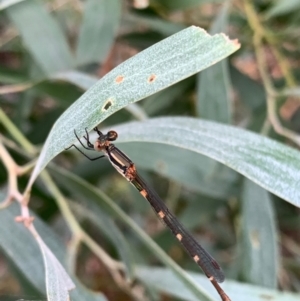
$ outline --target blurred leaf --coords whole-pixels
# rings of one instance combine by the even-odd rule
[[[227,59],[225,59],[220,62],[198,74],[197,109],[198,117],[216,121],[223,123],[230,124],[231,122],[232,109],[231,107],[232,103],[231,94],[231,87]],[[210,33],[214,34],[218,32],[224,32],[227,26],[227,22],[229,5],[229,1],[226,1],[223,6],[213,24]]]
[[[123,151],[128,154],[131,159],[136,165],[138,169],[142,168],[155,171],[185,186],[209,196],[221,199],[225,199],[233,196],[236,192],[233,186],[236,179],[236,175],[230,168],[231,173],[224,173],[221,165],[219,171],[216,170],[210,174],[206,172],[210,166],[210,162],[208,162],[208,158],[197,153],[173,146],[153,143],[140,143],[118,143],[118,147]]]
[[[37,95],[45,95],[49,96],[53,99],[55,100],[57,105],[63,108],[69,107],[76,99],[82,95],[82,92],[80,88],[74,87],[74,85],[69,83],[61,82],[54,82],[44,81],[40,83],[39,83],[35,86],[33,88],[37,93]]]
[[[118,251],[120,257],[125,265],[128,278],[131,282],[134,278],[134,262],[129,246],[124,237],[121,231],[117,227],[114,223],[112,219],[107,215],[93,202],[86,202],[83,198],[78,204],[73,202],[69,204],[75,212],[76,216],[82,217],[88,220],[98,227],[105,235],[114,245]]]
[[[209,3],[219,3],[223,1],[224,0],[183,0],[185,1],[179,0],[150,0],[150,4],[153,6],[161,7],[165,8],[169,10],[183,10],[194,6],[198,6],[202,4]]]
[[[134,233],[157,258],[160,261],[170,268],[184,286],[195,295],[198,299],[205,300],[212,300],[207,294],[203,287],[192,281],[182,269],[160,248],[150,236],[146,233],[126,214],[120,209],[116,203],[101,191],[82,179],[67,171],[52,165],[51,168],[51,174],[53,174],[58,183],[76,197],[83,198],[87,203],[95,202],[110,214],[116,217],[131,229]],[[209,282],[208,278],[206,282]]]
[[[23,83],[23,82],[28,80],[28,78],[26,74],[20,70],[16,70],[8,68],[7,68],[4,66],[0,66],[0,80],[2,84],[12,84]]]
[[[0,3],[0,10],[2,10],[10,6],[18,3],[22,1],[25,1],[23,0],[1,0]]]
[[[266,13],[266,17],[269,18],[275,17],[283,15],[290,13],[295,12],[300,9],[300,1],[298,0],[288,0],[290,1],[282,0],[276,0],[278,1],[273,1],[272,6]]]
[[[277,241],[277,231],[275,223],[275,218],[273,206],[268,192],[251,181],[245,179],[243,189],[242,203],[243,213],[241,218],[242,222],[242,235],[241,240],[243,244],[241,257],[243,264],[243,275],[245,275],[248,282],[262,286],[275,289],[277,286],[278,268],[278,262],[280,262],[278,255],[279,253]]]
[[[184,300],[191,301],[197,301],[199,300],[188,291],[176,278],[171,271],[163,268],[150,268],[141,266],[137,268],[137,277],[146,284],[154,288],[161,293],[170,295],[170,296]],[[231,298],[231,300],[248,301],[264,301],[268,300],[285,301],[294,301],[299,300],[300,294],[284,292],[268,289],[262,287],[241,283],[234,281],[228,280],[221,286]],[[220,300],[219,296],[204,276],[190,272],[188,274],[198,283],[204,286],[209,293],[214,296],[214,300]]]
[[[255,81],[239,71],[239,70],[233,67],[230,70],[232,82],[235,89],[238,91],[241,101],[251,109],[252,111],[264,108],[266,105],[266,96],[264,88],[259,82]]]
[[[197,79],[197,101],[196,103],[197,115],[205,119],[216,121],[227,124],[231,124],[232,114],[232,107],[231,86],[227,59],[225,59],[211,67],[198,74]],[[225,1],[222,7],[212,25],[210,31],[211,35],[219,32],[224,32],[226,29],[228,21],[228,14],[230,1]],[[231,172],[225,167],[218,166],[217,162],[207,158],[206,166],[207,166],[205,177],[213,176],[214,173],[219,173],[222,168],[225,176],[227,171],[228,177]]]
[[[182,24],[170,22],[157,17],[142,14],[127,13],[124,17],[124,21],[132,23],[132,27],[136,27],[137,22],[140,26],[146,27],[152,31],[156,31],[164,35],[164,36],[168,36],[174,34],[179,31],[185,29],[183,28],[187,27]]]
[[[46,282],[47,298],[50,301],[64,301],[69,299],[69,290],[75,289],[75,286],[71,279],[55,256],[40,237],[35,237],[38,243],[42,252],[44,261]]]
[[[100,80],[70,107],[57,121],[47,139],[31,177],[29,185],[30,187],[38,174],[52,158],[75,141],[74,133],[74,129],[78,130],[78,135],[82,136],[86,128],[90,129],[115,112],[129,104],[137,101],[163,89],[191,75],[204,69],[225,57],[239,48],[239,44],[235,41],[230,41],[227,37],[222,34],[213,36],[208,35],[205,31],[199,28],[192,26],[156,44],[133,57],[117,67]]]
[[[191,86],[194,81],[192,77],[182,81],[149,97],[143,101],[142,106],[147,113],[148,115],[152,115],[159,114],[162,110],[166,108],[176,101],[178,98],[182,97],[183,93]],[[183,101],[187,101],[184,99],[180,100]]]
[[[218,124],[213,122],[186,117],[166,117],[162,118],[155,118],[140,122],[133,122],[113,127],[119,134],[119,142],[129,142],[133,141],[159,143],[176,146],[205,155],[224,164],[242,174],[259,185],[289,202],[299,207],[300,192],[299,190],[300,176],[299,172],[300,166],[299,155],[299,151],[270,139],[242,129],[231,126]],[[90,137],[93,142],[95,135]]]
[[[45,272],[42,255],[37,243],[30,232],[21,224],[14,221],[15,216],[19,215],[19,207],[15,202],[7,208],[0,211],[0,218],[2,226],[2,230],[0,232],[0,246],[3,250],[13,261],[16,265],[27,278],[41,293],[45,293]],[[34,225],[45,242],[61,263],[64,263],[67,259],[67,254],[62,242],[52,230],[48,227],[35,215]],[[74,301],[102,301],[106,300],[101,294],[97,293],[97,294],[85,288],[73,277],[73,280],[77,288],[70,292],[71,298]],[[51,261],[51,255],[47,255]]]
[[[82,24],[79,36],[77,48],[77,64],[80,65],[97,62],[102,62],[106,57],[113,43],[115,34],[119,25],[119,22],[121,10],[121,0],[89,0],[85,2],[85,7]]]
[[[284,89],[284,91],[282,91],[282,95],[287,96],[293,96],[300,97],[300,88],[299,86],[297,87]]]
[[[96,84],[99,79],[99,78],[79,71],[73,70],[69,70],[71,71],[61,72],[59,73],[54,75],[53,79],[66,81],[67,82],[72,83],[77,86],[84,90],[88,90],[89,88],[95,84]]]
[[[50,76],[57,72],[71,68],[73,60],[65,38],[61,30],[55,20],[45,8],[43,2],[36,0],[32,0],[28,1],[24,1],[15,5],[8,7],[6,11],[10,19],[14,22],[20,33],[23,42],[35,61],[43,71],[46,76]]]

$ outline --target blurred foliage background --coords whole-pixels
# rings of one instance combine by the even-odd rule
[[[122,122],[156,116],[192,116],[246,128],[296,148],[299,147],[300,116],[299,87],[300,1],[245,0],[219,1],[199,0],[139,0],[133,1],[109,0],[33,0],[15,1],[1,0],[0,5],[0,105],[0,123],[1,139],[13,159],[20,165],[29,164],[35,157],[56,119],[88,88],[113,68],[142,50],[190,25],[200,26],[211,33],[223,32],[233,39],[238,39],[242,46],[238,52],[214,66],[139,102],[137,107],[121,110],[104,121],[101,127],[109,127]],[[224,268],[226,278],[275,290],[298,291],[300,286],[299,209],[264,190],[255,184],[216,162],[183,150],[168,146],[135,142],[119,146],[137,165],[144,176],[183,223]],[[59,236],[73,270],[84,285],[103,294],[109,300],[151,299],[172,300],[172,296],[147,284],[147,273],[132,284],[132,291],[122,288],[111,276],[109,269],[90,248],[72,241],[68,225],[53,197],[42,182],[37,181],[32,192],[30,208],[39,218],[39,223],[54,235]],[[55,165],[62,167],[100,189],[108,196],[184,269],[199,272],[197,267],[163,226],[143,199],[105,160],[92,163],[76,153],[61,153],[54,161]],[[122,252],[117,248],[124,239],[135,262],[145,266],[160,265],[157,259],[122,221],[110,215],[89,196],[89,201],[83,202],[76,189],[76,181],[66,180],[60,170],[54,166],[53,174],[82,228],[113,258],[123,261]],[[8,245],[3,237],[0,243],[0,300],[45,299],[44,286],[33,279],[32,273],[44,268],[28,261],[31,251],[22,244]],[[4,165],[0,163],[1,192],[4,200],[8,179]],[[18,181],[20,191],[24,190],[29,177],[27,172]],[[68,70],[76,71],[76,76],[59,79],[59,73]],[[0,220],[1,230],[7,237],[11,234],[2,230],[8,227],[9,221],[2,216]],[[26,136],[32,147],[25,150],[19,146]],[[14,134],[8,118],[20,132],[19,141]],[[16,208],[12,209],[11,218],[19,213]],[[26,253],[29,257],[18,258],[19,252]]]

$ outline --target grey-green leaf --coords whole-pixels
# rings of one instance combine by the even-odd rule
[[[129,246],[124,236],[117,226],[114,223],[110,216],[106,215],[95,202],[88,202],[85,198],[81,198],[81,201],[77,203],[70,203],[71,208],[75,211],[76,216],[84,218],[95,224],[105,235],[114,245],[117,250],[122,261],[125,265],[126,269],[127,277],[129,280],[133,280],[134,276],[134,261],[131,254]]]
[[[121,9],[121,0],[88,0],[85,4],[85,8],[83,17],[83,21],[80,32],[77,48],[77,65],[79,65],[97,62],[102,62],[106,57],[114,39],[115,34],[119,24]]]
[[[19,206],[15,203],[0,211],[0,218],[2,226],[2,230],[0,232],[0,246],[11,259],[29,281],[42,293],[46,293],[45,282],[45,269],[41,252],[36,241],[27,229],[21,224],[15,222],[13,218],[19,214]],[[62,242],[52,230],[48,227],[35,215],[34,225],[47,245],[47,247],[42,247],[46,254],[46,258],[47,264],[50,264],[50,269],[54,269],[58,268],[56,263],[52,264],[54,253],[57,261],[57,258],[63,265],[67,258],[66,250]],[[72,278],[77,287],[70,292],[71,299],[75,301],[106,301],[105,297],[99,293],[94,293],[81,285],[76,278]],[[54,285],[50,278],[50,285],[53,289]],[[70,282],[66,281],[66,286],[69,287]],[[59,287],[60,283],[55,284]],[[63,294],[61,289],[58,291]]]
[[[279,251],[278,249],[274,210],[270,197],[268,192],[251,181],[245,179],[243,187],[242,202],[243,214],[241,218],[242,222],[242,233],[241,237],[242,247],[241,261],[243,262],[243,274],[249,282],[258,285],[275,289],[277,286],[278,264],[280,261],[278,257]]]
[[[57,168],[51,168],[52,172],[61,185],[72,193],[81,198],[85,198],[87,203],[95,202],[110,214],[118,218],[133,231],[138,238],[142,241],[149,250],[155,254],[158,259],[172,270],[181,283],[194,295],[199,299],[207,301],[211,301],[211,298],[203,288],[202,286],[195,282],[164,252],[147,233],[146,233],[126,214],[120,209],[116,203],[101,191],[77,176],[65,170],[55,167]],[[206,282],[209,282],[208,278]]]
[[[266,16],[266,17],[270,18],[279,16],[294,12],[295,12],[300,9],[300,4],[299,0],[288,0],[290,1],[282,0],[276,0],[278,1],[273,1],[273,4],[271,8],[267,11]]]
[[[182,10],[193,7],[194,6],[198,6],[202,4],[214,2],[215,2],[219,3],[224,0],[183,0],[185,1],[179,0],[152,0],[150,1],[151,5],[168,9],[169,10]]]
[[[64,269],[60,263],[52,252],[40,237],[36,237],[38,243],[40,247],[43,257],[45,268],[46,287],[47,293],[47,297],[49,301],[64,301],[69,299],[69,290],[74,289],[75,286],[69,276]]]
[[[156,44],[133,57],[117,67],[105,76],[92,87],[81,97],[58,119],[49,135],[41,153],[30,181],[29,187],[39,173],[52,158],[75,141],[74,130],[81,136],[83,135],[86,127],[90,129],[115,112],[128,105],[157,92],[181,80],[206,68],[222,59],[238,49],[240,45],[235,41],[230,41],[225,35],[221,34],[213,36],[208,35],[205,31],[199,28],[192,26]]]
[[[22,40],[35,61],[46,76],[50,76],[59,71],[68,70],[72,65],[73,59],[66,40],[62,31],[56,21],[46,9],[42,1],[35,0],[31,0],[29,1],[24,1],[7,8],[6,11],[10,19],[14,22],[20,33]]]
[[[197,110],[198,115],[203,118],[228,124],[232,123],[231,122],[231,89],[227,59],[224,60],[205,70],[198,75]],[[210,31],[212,35],[217,32],[224,31],[227,25],[227,17],[229,5],[229,1],[226,1],[213,24]]]
[[[114,129],[119,133],[119,141],[125,142],[136,141],[161,143],[181,147],[202,154],[220,162],[237,171],[267,190],[277,195],[296,206],[300,207],[300,192],[299,188],[300,180],[300,154],[297,150],[270,139],[243,129],[213,122],[186,117],[167,117],[163,118],[155,118],[141,122],[133,122],[115,127]]]
[[[228,168],[226,170],[222,164],[216,164],[216,168],[210,174],[206,171],[210,169],[210,162],[212,160],[198,153],[169,145],[150,143],[132,142],[134,143],[118,143],[118,147],[127,154],[128,154],[138,168],[142,168],[154,171],[165,176],[170,179],[174,180],[183,185],[201,193],[215,198],[224,199],[231,197],[236,193],[236,189],[234,189],[234,183],[237,177],[235,172]]]
[[[182,283],[176,279],[171,271],[163,268],[152,268],[139,266],[141,267],[137,267],[137,277],[143,282],[160,292],[186,301],[199,301],[196,297],[188,291]],[[278,301],[294,301],[299,300],[300,294],[277,291],[257,286],[240,283],[228,280],[221,285],[232,300],[253,301],[277,300]],[[202,284],[210,294],[214,296],[214,300],[221,300],[212,286],[207,280],[206,277],[196,273],[189,272],[188,274],[198,283],[202,286]]]
[[[25,0],[4,0],[0,1],[0,10],[2,10],[10,6],[18,3],[23,1]]]

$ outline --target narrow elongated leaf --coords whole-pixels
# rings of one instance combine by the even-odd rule
[[[121,9],[121,0],[88,0],[85,4],[85,9],[77,47],[77,65],[88,64],[86,63],[102,62],[106,57],[114,39],[115,34],[119,24]]]
[[[1,0],[0,3],[0,10],[2,10],[6,8],[19,2],[23,1],[25,0]]]
[[[101,191],[77,176],[63,169],[55,167],[56,168],[51,167],[51,171],[60,184],[71,193],[72,193],[78,197],[84,198],[88,202],[96,202],[105,210],[110,214],[118,218],[134,232],[134,233],[157,258],[159,260],[171,269],[175,275],[179,278],[181,283],[194,295],[201,300],[213,300],[202,286],[195,282],[161,249],[149,235],[142,230],[133,220],[120,209],[116,203]],[[208,278],[207,281],[209,283]]]
[[[110,217],[103,213],[99,207],[95,203],[91,202],[85,202],[85,199],[82,199],[80,203],[70,203],[72,209],[75,210],[75,214],[80,217],[87,219],[101,229],[101,230],[105,235],[114,245],[118,251],[120,257],[125,265],[128,279],[133,280],[134,276],[133,269],[133,264],[134,264],[132,256],[130,252],[129,246],[120,230],[119,230]]]
[[[140,100],[206,68],[232,53],[239,48],[239,44],[235,41],[231,41],[225,36],[221,34],[213,36],[208,35],[204,30],[192,26],[156,44],[123,63],[109,73],[91,88],[58,119],[48,137],[31,178],[29,186],[31,185],[38,174],[52,158],[65,148],[74,142],[74,129],[77,129],[79,136],[83,135],[85,128],[91,129],[100,122],[115,112],[129,104]]]
[[[274,211],[272,205],[268,192],[251,181],[245,179],[244,183],[242,200],[243,204],[242,226],[243,230],[241,239],[242,243],[242,251],[243,273],[248,281],[248,282],[262,286],[276,289],[277,285],[278,265],[279,260],[278,256],[279,252],[278,250]]]
[[[231,95],[230,97],[231,87],[227,59],[224,60],[205,70],[198,75],[198,85],[197,114],[203,118],[229,124],[231,123]],[[212,26],[210,33],[213,34],[217,32],[224,31],[227,25],[227,17],[229,5],[229,1],[226,1],[223,6]]]
[[[231,109],[232,104],[230,92],[231,92],[231,86],[230,82],[227,58],[211,67],[198,74],[197,79],[197,85],[198,89],[197,94],[197,114],[202,118],[227,124],[231,124],[232,107]],[[225,1],[210,30],[210,33],[213,34],[220,31],[224,32],[226,30],[228,19],[227,21],[230,2],[229,1]],[[231,172],[225,167],[220,166],[214,161],[208,158],[207,161],[206,178],[216,173],[219,174],[221,169],[225,175],[228,171],[228,177]]]
[[[149,115],[154,115],[159,113],[164,109],[171,106],[172,103],[179,99],[182,101],[185,101],[182,95],[186,89],[192,85],[194,81],[191,79],[187,79],[172,86],[166,89],[151,96],[144,100],[142,105],[144,109],[147,113]]]
[[[7,208],[0,211],[0,218],[2,226],[2,230],[0,232],[0,246],[3,250],[11,259],[29,281],[42,293],[46,294],[45,280],[45,270],[41,251],[36,241],[27,229],[21,224],[15,222],[14,219],[19,213],[18,205],[14,203]],[[35,217],[34,223],[39,232],[39,233],[47,245],[43,244],[42,248],[45,253],[46,261],[49,266],[50,270],[57,269],[57,271],[50,272],[49,277],[57,272],[62,273],[56,262],[58,260],[63,264],[67,259],[67,253],[62,242],[52,230],[48,227],[36,216]],[[106,301],[105,297],[98,293],[97,294],[85,288],[73,277],[72,281],[76,284],[76,288],[70,292],[71,300],[78,301]],[[60,283],[61,279],[56,283],[52,281],[56,278],[50,279],[50,287],[61,286],[69,276],[68,276]],[[63,297],[65,297],[60,288],[56,293],[61,292]],[[69,287],[70,283],[67,281],[65,286]],[[57,259],[53,259],[54,254]],[[56,298],[55,301],[60,299]]]
[[[73,84],[79,87],[84,90],[87,90],[96,83],[99,79],[100,78],[74,70],[70,70],[72,71],[63,72],[56,74],[53,78],[57,80],[62,80]],[[129,112],[139,120],[142,120],[147,118],[144,111],[136,104],[132,104],[126,107],[126,110]]]
[[[194,297],[174,276],[171,271],[161,268],[152,268],[139,266],[141,267],[137,267],[137,276],[140,280],[158,291],[183,300],[192,301],[196,301],[200,300]],[[222,286],[233,301],[263,301],[267,300],[286,301],[294,301],[299,300],[300,294],[284,292],[268,289],[262,287],[241,283],[235,281],[227,280]],[[198,283],[206,287],[209,293],[215,297],[214,300],[220,300],[213,287],[205,283],[205,276],[192,272],[187,273]]]
[[[299,188],[300,178],[300,168],[299,151],[270,139],[242,129],[231,126],[218,124],[217,123],[186,117],[167,117],[163,118],[155,118],[141,122],[134,122],[118,126],[114,128],[119,134],[119,141],[125,142],[136,141],[161,143],[176,146],[202,154],[220,162],[237,171],[267,190],[277,195],[296,206],[300,207],[300,192]],[[96,138],[93,135],[92,140]]]
[[[150,4],[151,3],[153,6],[162,7],[171,10],[181,10],[189,8],[195,6],[207,3],[214,2],[220,2],[224,0],[184,0],[186,1],[178,0],[151,0]]]
[[[138,169],[142,168],[152,170],[188,187],[203,194],[216,198],[225,199],[230,197],[237,193],[233,186],[237,178],[235,172],[229,169],[226,172],[220,163],[220,168],[218,168],[209,174],[207,171],[210,167],[210,159],[195,152],[188,151],[188,150],[163,144],[134,142],[135,143],[118,143],[118,147],[127,154],[136,165]]]
[[[51,76],[56,72],[69,69],[72,65],[72,57],[65,38],[61,30],[55,20],[46,9],[42,2],[37,0],[31,0],[29,1],[24,1],[7,8],[6,11],[10,19],[14,22],[20,33],[23,42],[32,56],[34,60],[42,70],[46,76]]]
[[[266,106],[266,94],[263,86],[254,80],[242,73],[236,68],[232,67],[230,71],[231,71],[230,75],[231,75],[232,82],[234,86],[234,88],[239,94],[242,102],[253,111],[256,110],[260,110]]]
[[[287,14],[299,10],[300,6],[300,2],[297,0],[291,0],[287,1],[283,0],[276,0],[278,1],[273,1],[273,6],[267,11],[266,15],[268,18],[275,17]]]
[[[70,70],[70,71],[63,72],[57,73],[59,74],[54,75],[53,79],[66,81],[67,82],[72,83],[77,86],[84,90],[87,90],[95,84],[96,84],[99,79],[99,78],[90,75],[79,71],[74,70]]]
[[[46,281],[47,297],[49,301],[64,301],[69,299],[69,290],[74,289],[74,285],[70,278],[55,256],[40,237],[36,238],[42,252],[45,266],[45,270],[46,276],[45,274]]]
[[[153,31],[157,31],[165,36],[169,36],[176,33],[177,32],[184,29],[186,27],[184,24],[171,22],[170,21],[166,21],[161,18],[153,16],[154,15],[149,16],[144,14],[141,16],[137,14],[131,13],[129,12],[124,15],[124,19],[126,22],[131,22],[132,26],[136,27],[136,24],[140,24],[138,25],[141,26],[148,28]]]

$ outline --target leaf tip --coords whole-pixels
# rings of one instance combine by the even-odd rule
[[[226,34],[222,33],[220,33],[220,37],[221,35],[223,39],[224,38],[225,41],[226,39],[226,42],[233,44],[233,46],[237,49],[238,49],[242,46],[241,45],[238,40],[239,39],[235,39],[231,40]]]

